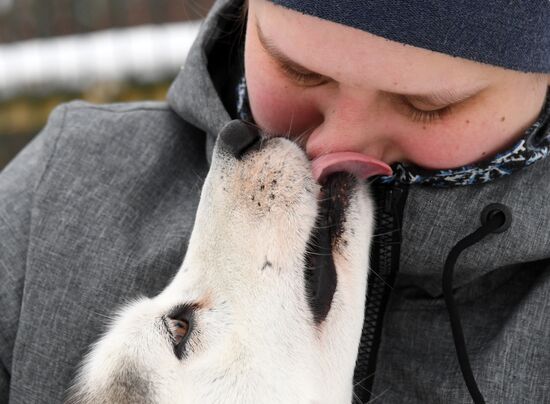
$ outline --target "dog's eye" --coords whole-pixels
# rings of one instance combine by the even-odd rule
[[[171,312],[166,315],[165,320],[167,327],[172,339],[175,355],[180,359],[187,355],[187,351],[186,346],[194,327],[194,319],[197,308],[197,304],[184,304],[174,308]]]
[[[174,336],[175,343],[176,345],[180,343],[184,337],[186,337],[189,331],[189,322],[185,320],[172,320],[172,324],[174,328],[173,336]]]

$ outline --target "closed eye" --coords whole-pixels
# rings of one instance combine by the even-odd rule
[[[431,123],[435,121],[440,120],[445,116],[446,116],[450,113],[452,108],[451,106],[447,106],[436,110],[432,110],[428,111],[422,110],[410,105],[409,108],[409,117],[412,121],[416,122],[427,123]]]
[[[451,114],[456,105],[452,104],[443,106],[438,108],[428,109],[422,109],[417,107],[406,97],[394,95],[394,98],[397,106],[406,117],[412,121],[424,124],[436,123]]]
[[[299,71],[288,65],[284,63],[279,63],[279,67],[284,74],[299,85],[310,86],[316,86],[324,84],[330,80],[326,77],[317,73],[309,72],[303,72]]]

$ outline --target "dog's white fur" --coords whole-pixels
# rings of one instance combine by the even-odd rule
[[[337,272],[337,286],[329,314],[319,326],[315,325],[305,292],[304,257],[308,240],[316,219],[319,187],[312,177],[310,164],[302,150],[292,142],[281,137],[263,141],[261,149],[248,153],[239,161],[216,146],[211,168],[204,185],[192,235],[184,262],[170,284],[155,298],[139,298],[119,310],[103,337],[91,348],[70,391],[70,403],[187,403],[290,404],[351,403],[354,370],[363,321],[370,237],[372,229],[373,208],[364,184],[356,186],[345,214],[344,232],[332,249]],[[175,356],[172,344],[161,319],[176,306],[188,302],[200,304],[186,348],[186,356],[180,360]]]

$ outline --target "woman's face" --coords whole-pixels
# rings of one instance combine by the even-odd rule
[[[508,146],[534,122],[540,112],[550,80],[548,75],[527,74],[499,68],[390,41],[362,31],[309,16],[274,5],[266,0],[250,0],[245,51],[245,68],[251,108],[256,123],[267,132],[293,136],[303,146],[311,159],[330,152],[349,151],[359,152],[391,164],[398,161],[411,163],[433,169],[457,167],[478,161]]]

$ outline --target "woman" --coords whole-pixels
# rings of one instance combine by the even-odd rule
[[[356,373],[356,392],[364,402],[403,403],[475,402],[550,402],[550,316],[550,272],[548,265],[550,210],[546,204],[550,107],[546,99],[550,82],[549,4],[543,0],[515,4],[508,1],[437,3],[428,1],[385,2],[250,0],[245,36],[241,35],[241,1],[217,1],[168,97],[168,102],[95,106],[77,102],[56,109],[45,129],[0,175],[0,302],[4,314],[0,320],[0,401],[44,403],[59,402],[86,347],[97,338],[103,323],[101,316],[135,293],[154,294],[162,289],[181,262],[204,175],[218,130],[232,117],[252,120],[267,132],[289,135],[302,145],[314,163],[330,154],[353,170],[369,164],[391,165],[393,174],[375,179],[372,189],[380,209],[371,266],[378,276],[371,276],[364,329]],[[488,205],[503,223],[497,235],[479,217]]]

